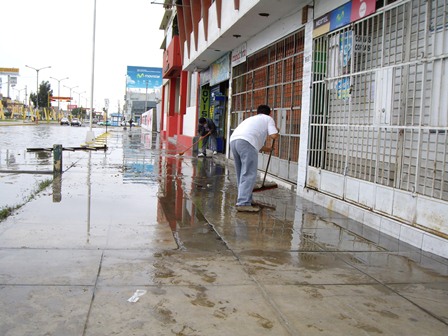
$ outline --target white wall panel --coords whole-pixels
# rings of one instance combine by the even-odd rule
[[[402,224],[398,223],[399,222],[392,221],[385,217],[381,217],[381,224],[380,231],[394,238],[399,239]]]
[[[217,13],[216,4],[214,1],[209,8],[208,27],[208,41],[203,41],[204,45],[201,46],[204,48],[200,48],[199,53],[201,53],[210,43],[210,42],[214,41],[219,37],[221,33],[221,29],[218,28],[217,23]]]
[[[314,1],[315,19],[325,14],[342,5],[347,2],[349,1],[345,0],[334,0],[330,1],[326,0],[315,0],[317,1]]]
[[[440,231],[441,233],[448,234],[448,204],[445,202],[433,200],[422,196],[417,197],[417,201],[416,212],[417,210],[416,222],[423,224],[427,227],[433,230]]]
[[[235,10],[234,7],[234,2],[232,1],[222,1],[222,6],[221,27],[221,31],[224,32],[228,30],[235,22],[237,17],[240,17],[243,12],[244,14],[244,10]],[[241,1],[241,4],[247,2],[245,1]],[[255,3],[259,1],[251,1],[251,2]]]
[[[341,197],[343,196],[344,188],[344,176],[342,176],[338,174],[331,173],[326,171],[322,171],[321,174],[321,185],[320,187],[322,191]]]
[[[371,209],[373,209],[375,205],[375,189],[376,189],[374,184],[362,181],[360,181],[359,191],[360,189],[359,198],[359,203],[362,205]]]
[[[441,256],[445,258],[448,258],[448,247],[447,240],[439,237],[434,236],[429,234],[425,234],[423,238],[422,249]]]
[[[410,223],[414,221],[416,213],[415,210],[416,210],[417,198],[412,196],[410,193],[397,190],[394,191],[393,210],[393,215]]]
[[[443,257],[448,258],[448,240],[423,231],[415,227],[409,225],[381,215],[368,209],[361,209],[364,213],[362,221],[367,227],[380,231],[388,236],[381,235],[379,243],[386,248],[399,249],[398,241],[393,240],[393,238],[400,239],[400,237],[410,244],[416,247]],[[298,191],[301,196],[330,210],[349,216],[354,215],[361,220],[360,214],[355,214],[351,209],[357,206],[351,205],[344,201],[325,194],[321,192],[310,189],[303,189]],[[318,176],[317,171],[312,169],[311,175]],[[386,246],[389,239],[390,247]],[[445,213],[447,213],[447,209],[442,209]]]
[[[298,11],[268,27],[266,29],[247,41],[247,54],[248,56],[264,48],[268,45],[273,43],[278,40],[298,30],[304,26],[301,22],[302,11],[298,9]]]
[[[298,164],[291,162],[289,165],[288,180],[292,181],[296,181],[297,180],[298,172]]]
[[[414,246],[421,246],[423,242],[423,240],[424,232],[418,229],[414,228],[410,226],[401,226],[400,237],[400,241],[402,241]]]
[[[186,112],[183,119],[183,130],[184,130],[183,134],[187,136],[192,136],[192,137],[196,136],[196,130],[197,126],[195,122],[196,120],[196,114],[197,106],[190,106],[192,107],[187,107]]]
[[[372,228],[376,230],[380,231],[381,225],[381,216],[378,214],[374,213],[369,210],[364,210],[364,212],[363,223]]]
[[[310,167],[308,168],[307,177],[307,186],[314,189],[320,189],[320,178],[319,169],[313,168],[314,167]]]
[[[385,213],[392,213],[394,192],[393,189],[380,186],[377,186],[375,195],[376,199],[375,206],[375,210]]]
[[[352,178],[347,178],[345,183],[346,187],[345,196],[346,199],[351,201],[358,202],[359,200],[359,189],[360,181]]]

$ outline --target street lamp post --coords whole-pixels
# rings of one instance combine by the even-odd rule
[[[58,81],[58,97],[60,97],[60,82],[63,80],[69,79],[69,77],[64,78],[60,79],[57,79],[53,77],[50,77],[50,78],[55,80]],[[58,113],[60,113],[60,99],[58,99]]]
[[[64,85],[64,87],[69,89],[70,91],[70,102],[71,104],[72,94],[72,89],[77,88],[80,86],[69,87]]]
[[[86,142],[92,142],[95,138],[94,131],[93,133],[92,126],[92,118],[94,99],[94,89],[95,67],[95,50],[96,28],[96,0],[94,0],[93,16],[93,20],[92,53],[92,57],[91,80],[91,88],[90,95],[91,93],[90,109],[89,120],[90,118],[89,126],[89,130],[86,135]],[[106,129],[107,127],[107,119],[106,121]]]
[[[27,89],[26,86],[25,88],[19,89],[15,89],[17,96],[16,94],[16,98],[15,100],[20,102],[20,100],[21,92]]]
[[[81,107],[79,106],[83,106],[82,105],[80,101],[80,98],[81,94],[86,93],[86,91],[80,92],[78,92],[74,91],[75,94],[78,94],[78,102],[77,100],[78,105],[78,109]],[[80,115],[82,118],[82,108],[81,111]]]
[[[36,109],[39,110],[39,104],[38,100],[39,96],[38,97],[39,87],[39,71],[47,68],[51,68],[51,66],[48,66],[37,69],[33,67],[26,65],[25,66],[27,67],[35,70],[37,74],[37,78],[36,95]]]

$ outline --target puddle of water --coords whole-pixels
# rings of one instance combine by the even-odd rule
[[[138,132],[113,134],[108,137],[108,143],[113,144],[115,150],[102,154],[92,155],[92,178],[86,179],[85,153],[64,153],[64,161],[73,161],[82,157],[83,161],[76,168],[86,181],[86,190],[76,190],[82,195],[70,195],[70,180],[64,180],[58,202],[74,202],[73,198],[92,193],[92,221],[105,220],[102,205],[96,203],[96,193],[109,193],[114,196],[108,201],[138,209],[144,204],[147,214],[135,209],[137,214],[132,220],[144,221],[153,220],[170,226],[179,248],[188,250],[213,251],[223,251],[229,248],[311,251],[321,250],[332,251],[365,251],[376,253],[386,250],[380,243],[380,236],[372,232],[368,232],[373,241],[363,237],[364,229],[362,224],[350,221],[342,216],[331,216],[327,210],[295,197],[293,192],[280,188],[255,194],[256,200],[273,206],[265,208],[258,214],[237,213],[234,207],[237,192],[234,173],[232,169],[211,158],[204,160],[186,155],[180,157],[175,155],[180,150],[168,141],[160,141],[158,136]],[[45,152],[27,153],[26,148],[33,137],[43,136],[34,146],[42,146],[65,141],[63,136],[58,138],[57,132],[73,132],[70,128],[53,126],[43,135],[44,127],[35,130],[22,127],[25,136],[17,140],[17,148],[0,147],[0,167],[45,167],[52,164],[52,156]],[[29,192],[28,187],[46,176],[14,175],[0,175],[1,194],[0,205],[15,192],[18,199]],[[75,128],[78,139],[66,144],[78,146],[84,139],[86,130]],[[125,223],[127,217],[121,214],[107,214],[119,218]],[[11,134],[7,134],[5,143],[11,145]],[[14,132],[19,132],[19,127],[8,127]],[[15,190],[3,192],[8,185]],[[109,173],[116,174],[116,180],[110,178]],[[122,195],[114,195],[117,189]],[[4,128],[0,128],[5,138]],[[88,188],[94,186],[93,191]]]
[[[1,190],[0,195],[0,209],[8,207],[13,207],[17,205],[20,205],[26,202],[29,196],[33,194],[38,187],[40,182],[42,182],[52,178],[52,175],[24,174],[0,174],[0,186]]]
[[[75,146],[80,146],[85,140],[87,128],[81,127],[67,127],[58,125],[41,123],[37,125],[9,126],[0,127],[0,171],[4,171],[0,175],[0,208],[21,204],[30,197],[40,182],[48,179],[52,179],[52,175],[32,174],[24,174],[20,171],[27,171],[48,172],[53,170],[53,156],[51,151],[27,152],[27,148],[53,148],[53,144],[61,144],[66,147]],[[63,161],[65,167],[79,159],[81,153],[64,152]],[[13,174],[7,173],[10,171],[18,172]],[[100,130],[94,130],[98,134]]]

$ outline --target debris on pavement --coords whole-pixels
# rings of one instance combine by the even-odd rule
[[[135,291],[135,293],[126,301],[133,303],[137,302],[141,296],[145,295],[148,292],[145,290],[141,290],[139,289]]]

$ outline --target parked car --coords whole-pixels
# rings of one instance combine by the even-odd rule
[[[82,126],[82,124],[81,120],[77,119],[78,118],[73,118],[71,121],[70,125],[73,126]]]
[[[111,121],[109,120],[105,121],[107,122],[103,121],[99,121],[97,124],[97,125],[102,126],[111,126]]]
[[[61,117],[60,124],[61,125],[70,125],[70,123],[68,119],[68,118],[63,117],[62,119]]]

